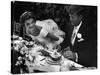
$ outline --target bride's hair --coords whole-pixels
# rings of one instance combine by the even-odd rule
[[[23,13],[22,14],[20,17],[19,21],[21,25],[21,35],[23,38],[27,38],[28,36],[26,33],[26,29],[24,23],[25,21],[31,18],[32,18],[34,22],[36,22],[36,18],[34,13],[29,11],[26,11]]]

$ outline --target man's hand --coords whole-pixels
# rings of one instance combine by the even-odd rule
[[[64,49],[65,51],[64,50],[63,55],[64,57],[74,61],[76,60],[76,54],[75,53],[71,51],[69,47],[68,47]]]
[[[65,51],[70,51],[71,50],[69,46],[68,47],[63,50]]]

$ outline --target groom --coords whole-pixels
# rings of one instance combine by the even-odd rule
[[[96,30],[93,28],[92,27],[93,23],[92,25],[91,21],[89,22],[90,19],[87,18],[87,14],[88,14],[86,11],[85,7],[73,5],[71,6],[70,6],[68,11],[69,13],[70,18],[71,26],[73,26],[73,29],[71,30],[70,43],[70,47],[66,48],[64,54],[63,54],[65,57],[73,60],[84,66],[89,67],[97,67],[97,51],[96,47],[97,49],[96,42],[96,35],[94,31]]]

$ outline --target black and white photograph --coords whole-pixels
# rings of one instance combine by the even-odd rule
[[[93,70],[97,70],[98,68],[97,61],[98,56],[97,53],[98,51],[97,46],[97,26],[98,28],[97,21],[97,10],[98,6],[94,5],[87,5],[71,4],[67,4],[38,2],[19,1],[15,0],[17,1],[11,1],[11,73],[14,74],[22,74],[41,73],[60,72],[74,71]]]

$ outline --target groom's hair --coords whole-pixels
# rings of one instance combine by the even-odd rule
[[[69,9],[67,10],[69,14],[72,14],[77,13],[75,14],[80,15],[84,16],[86,11],[86,6],[78,5],[73,5],[69,6]]]

